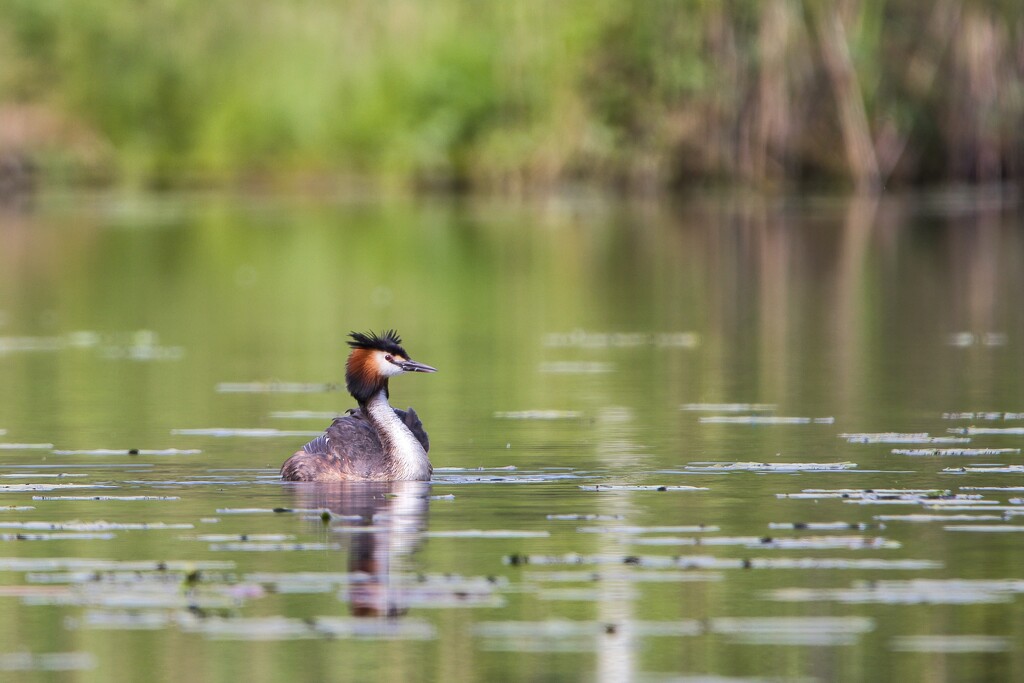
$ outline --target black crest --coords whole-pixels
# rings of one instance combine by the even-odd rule
[[[352,340],[347,342],[350,347],[357,349],[378,350],[408,358],[408,354],[401,345],[401,339],[396,330],[392,329],[377,334],[371,331],[367,333],[350,332],[350,336]]]

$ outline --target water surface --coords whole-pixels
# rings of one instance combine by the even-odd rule
[[[8,211],[0,220],[0,669],[33,680],[679,680],[1012,680],[1021,677],[1024,612],[1024,387],[1024,238],[1019,207],[1004,198],[948,193],[882,201],[712,199],[669,205],[568,201],[523,206],[482,202],[336,203],[293,198],[77,196],[45,199],[33,211]],[[400,377],[391,384],[394,404],[415,406],[431,433],[433,485],[319,487],[278,482],[279,463],[352,402],[341,386],[347,331],[397,326],[414,358],[440,368],[436,375]]]

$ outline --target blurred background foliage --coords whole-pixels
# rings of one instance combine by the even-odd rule
[[[960,181],[995,182],[1024,176],[1024,5],[1017,0],[740,0],[716,2],[701,0],[577,0],[482,3],[474,0],[121,0],[4,0],[0,5],[0,176],[9,184],[36,170],[45,182],[160,187],[255,184],[401,189],[477,189],[519,194],[585,182],[637,192],[695,184],[740,184],[769,188],[827,184],[873,190],[885,186]]]

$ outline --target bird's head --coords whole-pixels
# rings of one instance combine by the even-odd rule
[[[351,332],[348,344],[352,349],[346,364],[346,386],[351,395],[362,405],[383,389],[387,393],[389,378],[407,372],[436,372],[436,368],[411,360],[401,344],[401,339],[395,330],[389,330],[379,334]]]

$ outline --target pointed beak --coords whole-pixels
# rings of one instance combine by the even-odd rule
[[[437,371],[435,368],[412,360],[405,360],[400,365],[403,370],[407,372],[414,372],[433,373]]]

